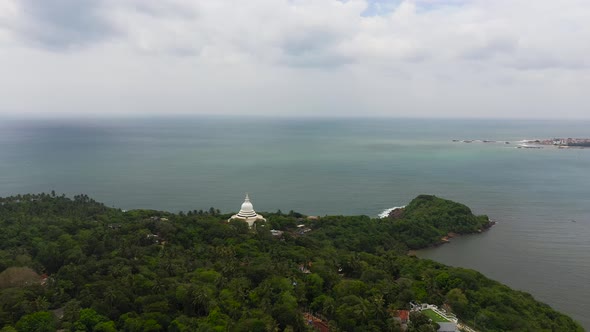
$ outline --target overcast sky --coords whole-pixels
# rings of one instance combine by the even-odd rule
[[[590,118],[590,0],[416,0],[412,1],[356,0],[0,0],[0,115],[50,116],[65,115],[89,116],[150,114],[241,114],[327,116],[483,117]]]

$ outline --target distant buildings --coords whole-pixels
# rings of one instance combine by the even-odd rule
[[[312,262],[307,262],[307,264],[300,264],[298,267],[299,271],[305,274],[310,274],[311,272],[312,271],[308,268],[311,268],[312,264]]]
[[[406,310],[394,310],[393,315],[395,320],[397,320],[400,324],[403,331],[407,330],[408,326],[408,324],[410,321],[410,311]]]
[[[307,325],[313,328],[313,330],[321,332],[329,332],[330,330],[329,326],[326,321],[316,316],[311,313],[304,313],[304,321],[305,319]]]
[[[279,230],[272,229],[271,232],[270,230],[272,236],[274,236],[278,237],[282,236],[284,232]]]
[[[590,138],[554,138],[552,139],[540,140],[530,141],[531,143],[535,143],[545,145],[553,145],[561,147],[590,147]]]

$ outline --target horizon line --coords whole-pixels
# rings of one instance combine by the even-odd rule
[[[426,116],[398,115],[388,115],[380,114],[370,115],[364,114],[360,115],[356,114],[314,115],[276,114],[225,114],[203,113],[197,114],[175,113],[170,114],[156,113],[150,113],[102,114],[75,114],[53,113],[51,114],[0,114],[0,120],[19,121],[47,121],[49,122],[67,120],[75,121],[92,120],[117,120],[121,119],[126,120],[140,119],[144,120],[153,119],[161,119],[165,118],[172,119],[201,118],[232,118],[243,119],[248,118],[257,119],[278,119],[321,120],[377,119],[406,120],[479,120],[512,121],[590,121],[590,117],[524,117],[498,117],[476,116],[438,116],[434,115]]]

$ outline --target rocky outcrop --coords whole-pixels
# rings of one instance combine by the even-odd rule
[[[389,213],[388,218],[393,219],[399,219],[403,218],[404,213],[404,209],[402,208],[398,208],[394,209]]]

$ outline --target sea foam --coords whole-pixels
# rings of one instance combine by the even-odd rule
[[[378,215],[379,218],[384,218],[388,217],[392,210],[398,209],[405,208],[405,204],[404,206],[394,207],[384,210],[380,213]]]

